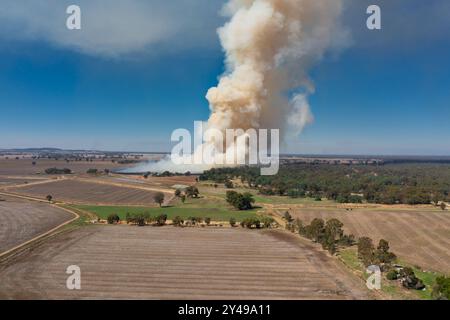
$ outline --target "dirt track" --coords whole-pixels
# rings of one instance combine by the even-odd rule
[[[0,265],[0,298],[97,299],[117,298],[122,299],[315,299],[346,299],[367,298],[367,292],[360,280],[348,274],[336,265],[336,260],[310,247],[291,235],[280,231],[251,231],[240,229],[176,229],[172,227],[155,228],[149,227],[145,228],[117,226],[91,226],[60,235],[42,244],[31,252],[6,265]],[[69,291],[65,286],[67,276],[65,271],[68,265],[78,265],[81,269],[81,291]]]
[[[450,213],[441,211],[437,209],[433,210],[416,209],[410,210],[388,209],[355,209],[348,211],[344,209],[316,208],[290,210],[292,215],[308,223],[314,218],[319,217],[325,219],[337,218],[343,222],[346,231],[358,236],[369,236],[376,242],[383,238],[389,241],[392,249],[401,259],[425,269],[449,273],[450,269]]]
[[[10,197],[0,196],[8,201],[0,201],[0,254],[56,227],[61,224],[74,218],[73,214],[45,203],[34,202]]]

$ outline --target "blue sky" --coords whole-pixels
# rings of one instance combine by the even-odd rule
[[[209,113],[208,103],[204,97],[208,89],[217,84],[218,77],[224,70],[222,52],[215,29],[225,21],[218,13],[222,5],[220,1],[193,0],[173,1],[169,5],[163,1],[129,1],[127,7],[114,0],[108,10],[98,5],[99,1],[70,1],[80,4],[87,23],[92,14],[97,19],[74,38],[64,30],[64,1],[4,1],[8,4],[0,9],[0,20],[4,21],[0,35],[0,148],[31,147],[51,147],[114,150],[170,151],[170,133],[177,128],[192,128],[194,120],[207,120]],[[391,1],[348,1],[342,20],[351,33],[352,41],[348,48],[338,54],[329,54],[309,72],[317,90],[309,100],[315,119],[299,137],[289,136],[283,147],[283,152],[339,154],[411,154],[450,155],[450,6],[447,1],[433,1],[397,0],[393,5]],[[365,27],[365,7],[378,2],[382,8],[383,30],[369,32]]]

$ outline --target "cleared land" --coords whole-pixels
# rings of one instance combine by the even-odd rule
[[[363,284],[340,268],[335,259],[330,258],[287,233],[280,231],[251,231],[239,229],[202,229],[165,227],[161,228],[149,227],[93,226],[62,234],[42,244],[29,253],[9,262],[0,263],[0,298],[45,299],[188,299],[348,299],[367,298]],[[81,268],[81,291],[71,291],[66,288],[66,267],[76,264]]]
[[[41,174],[46,177],[45,171],[46,169],[55,167],[60,168],[66,168],[70,169],[75,173],[86,173],[87,170],[91,168],[100,170],[124,167],[124,165],[113,163],[109,160],[102,161],[98,160],[90,162],[86,161],[74,161],[66,162],[65,160],[43,159],[34,160],[32,159],[0,159],[0,175],[30,175]],[[35,165],[31,164],[35,161]]]
[[[149,205],[154,203],[153,197],[155,193],[151,191],[129,187],[123,187],[115,185],[111,185],[100,183],[96,183],[74,180],[60,180],[49,183],[26,186],[18,188],[12,188],[7,191],[42,198],[44,198],[48,195],[52,195],[55,201],[65,201],[80,204],[91,204],[124,205]]]
[[[449,273],[450,269],[450,213],[436,210],[414,209],[410,210],[390,209],[355,209],[348,211],[344,209],[316,208],[304,208],[290,211],[294,218],[299,218],[308,224],[314,218],[330,219],[336,218],[342,221],[347,232],[352,233],[357,237],[368,236],[376,242],[382,238],[388,240],[393,251],[401,259],[425,269]]]
[[[75,216],[70,213],[44,203],[33,202],[9,197],[0,196],[4,201],[0,201],[0,253],[4,252],[48,231],[69,220]]]

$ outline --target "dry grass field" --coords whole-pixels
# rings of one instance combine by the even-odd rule
[[[348,211],[344,209],[316,208],[292,209],[291,214],[307,223],[316,217],[326,219],[336,218],[342,221],[347,232],[352,233],[356,236],[368,236],[378,243],[379,239],[383,238],[389,241],[392,249],[401,259],[425,269],[449,273],[450,269],[450,212],[444,212],[437,209],[374,209],[355,209]]]
[[[44,203],[33,202],[10,197],[1,196],[5,201],[0,201],[0,253],[4,252],[21,244],[39,235],[44,233],[73,218],[75,216],[70,213]]]
[[[49,183],[32,185],[16,188],[11,188],[7,190],[11,192],[45,199],[46,195],[52,195],[55,201],[62,201],[80,204],[107,205],[150,205],[154,204],[153,195],[154,197],[154,191],[147,190],[123,186],[111,185],[104,183],[98,183],[67,179],[63,180],[53,181]],[[172,196],[170,193],[167,197]]]
[[[366,298],[367,291],[361,281],[340,268],[335,259],[328,257],[322,252],[310,248],[308,244],[283,231],[250,231],[237,228],[210,229],[161,227],[91,226],[59,235],[13,261],[0,263],[0,298],[41,299],[107,299],[111,298],[124,299],[353,299]],[[66,288],[66,267],[77,264],[81,269],[81,291],[71,291]]]
[[[60,168],[66,168],[70,169],[75,173],[84,173],[91,168],[100,170],[109,169],[115,169],[123,167],[123,166],[108,160],[106,161],[97,160],[92,162],[82,161],[74,161],[66,162],[65,160],[43,159],[34,160],[29,158],[27,159],[0,159],[0,176],[3,175],[17,176],[41,174],[46,177],[45,171],[46,169],[55,167]],[[35,161],[36,165],[32,165],[33,161]]]

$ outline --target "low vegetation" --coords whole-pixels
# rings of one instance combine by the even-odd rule
[[[45,170],[45,173],[49,175],[67,174],[72,174],[72,170],[71,170],[67,168],[60,169],[55,167],[56,168],[49,168]]]
[[[83,210],[85,210],[94,214],[103,220],[107,220],[107,217],[111,214],[116,214],[120,217],[121,221],[125,221],[127,213],[131,215],[136,214],[148,214],[152,216],[158,216],[164,214],[166,214],[169,220],[173,220],[177,217],[184,220],[188,220],[191,217],[198,217],[204,219],[209,217],[213,221],[224,221],[222,222],[230,221],[231,218],[235,219],[236,223],[244,220],[242,219],[259,217],[255,210],[237,212],[224,208],[219,207],[215,208],[183,207],[152,207],[130,206],[106,206],[84,205],[74,205],[74,207]]]

